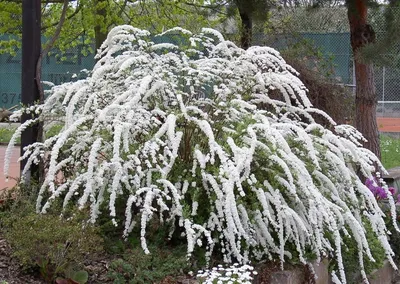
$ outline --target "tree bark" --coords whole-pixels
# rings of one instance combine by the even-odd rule
[[[106,23],[106,15],[107,17],[106,5],[108,0],[96,0],[95,3],[95,14],[96,20],[94,29],[95,35],[95,47],[97,51],[100,47],[101,47],[102,43],[106,40],[107,36]]]
[[[381,158],[378,127],[377,128],[376,111],[377,101],[375,88],[373,66],[361,63],[355,60],[356,88],[355,109],[355,126],[363,135],[368,141],[364,143],[364,147],[370,150],[379,158]]]
[[[242,25],[241,30],[241,39],[240,37],[241,46],[243,49],[247,49],[251,46],[252,38],[252,29],[253,25],[251,17],[246,11],[241,11],[240,7],[239,9],[239,13],[241,18]]]
[[[376,113],[377,99],[374,78],[373,65],[371,64],[363,63],[358,53],[360,49],[366,45],[375,41],[375,34],[371,26],[367,22],[367,0],[347,0],[348,15],[351,37],[351,43],[354,59],[354,64],[356,81],[355,114],[355,126],[363,135],[368,141],[364,143],[364,147],[370,150],[379,158],[381,158],[379,139],[379,135],[376,118]]]

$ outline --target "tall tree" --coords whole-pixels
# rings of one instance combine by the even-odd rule
[[[109,5],[108,0],[96,0],[94,1],[95,11],[94,15],[95,17],[94,33],[95,35],[95,46],[96,50],[100,48],[101,45],[107,37],[108,30],[108,26],[103,24],[106,23],[108,8],[109,10]]]
[[[240,43],[242,48],[246,49],[250,47],[252,42],[254,21],[259,21],[266,22],[268,19],[268,13],[270,9],[274,4],[271,0],[233,0],[231,4],[231,8],[236,8],[240,17]]]
[[[348,16],[351,38],[351,45],[354,57],[355,79],[356,90],[355,103],[355,126],[364,136],[368,140],[363,145],[373,152],[379,157],[381,157],[379,139],[379,135],[376,118],[376,113],[377,99],[374,78],[373,64],[363,61],[360,52],[364,47],[375,42],[375,33],[371,25],[368,24],[368,0],[347,0],[346,3],[348,11]]]
[[[354,61],[356,93],[355,102],[355,117],[354,122],[356,127],[364,136],[368,141],[363,145],[380,157],[379,133],[376,120],[377,95],[375,87],[373,67],[377,64],[382,66],[396,64],[398,68],[400,60],[399,51],[400,34],[397,29],[400,24],[400,0],[388,0],[388,4],[381,5],[374,0],[345,0],[345,8],[346,16],[336,13],[331,25],[334,26],[339,22],[345,24],[344,27],[341,23],[337,28],[344,28],[350,31],[351,37],[351,45]],[[330,6],[331,0],[318,0],[315,8]],[[305,13],[312,14],[319,11],[326,16],[326,9],[307,9]],[[379,32],[376,37],[373,27],[368,21],[374,19],[374,28],[380,21]],[[373,19],[368,12],[375,8]],[[343,17],[344,21],[336,17]],[[299,27],[299,24],[291,26]],[[380,17],[378,22],[376,17]]]

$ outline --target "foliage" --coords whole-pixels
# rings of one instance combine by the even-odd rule
[[[199,0],[197,5],[184,1],[175,1],[171,0],[153,1],[141,0],[137,1],[109,0],[78,0],[69,2],[66,18],[60,36],[55,43],[55,48],[52,52],[64,53],[69,49],[79,47],[80,52],[85,55],[94,52],[93,45],[96,36],[95,27],[99,26],[101,31],[107,33],[109,29],[116,25],[129,24],[159,32],[177,25],[192,29],[202,26],[214,26],[224,20],[224,17],[219,17],[219,5],[210,4],[210,9],[201,8],[208,5]],[[21,48],[22,7],[21,3],[6,0],[0,2],[0,17],[2,21],[0,28],[0,53],[16,54],[16,48]],[[46,3],[42,0],[42,23],[43,37],[52,38],[60,19],[63,3]],[[100,9],[104,12],[99,13]]]
[[[398,214],[400,210],[400,193],[398,189],[392,187],[388,187],[386,183],[381,179],[378,180],[374,179],[370,179],[365,182],[367,186],[374,195],[383,211],[385,214],[385,219],[387,227],[391,233],[389,237],[389,241],[393,250],[395,253],[394,259],[398,264],[400,259],[400,232],[396,231],[395,227],[399,225],[399,216]],[[391,195],[395,197],[396,203],[397,219],[393,221],[391,217],[390,218],[391,213],[388,207],[388,196]]]
[[[51,283],[55,280],[57,276],[64,276],[66,280],[69,279],[76,281],[71,283],[85,283],[81,277],[82,272],[75,271],[74,267],[80,267],[89,254],[94,254],[101,250],[102,239],[97,234],[95,227],[84,223],[83,218],[78,216],[83,214],[82,213],[72,216],[67,220],[56,215],[51,214],[43,215],[36,214],[29,203],[24,202],[13,207],[19,211],[13,210],[1,221],[5,229],[5,237],[10,244],[13,250],[13,254],[20,262],[25,269],[38,268],[42,277],[47,283]]]
[[[370,9],[369,14],[370,23],[376,32],[376,40],[375,42],[364,47],[361,51],[360,56],[363,61],[367,63],[372,63],[377,66],[391,66],[396,68],[400,68],[400,58],[399,54],[400,50],[400,37],[396,30],[400,23],[400,4],[396,1],[388,1],[393,3],[393,5],[385,5],[384,7],[380,6]]]
[[[65,273],[65,278],[60,278],[59,276],[56,280],[56,284],[85,284],[88,280],[88,274],[85,270],[74,271],[71,270]]]
[[[204,29],[199,35],[177,28],[156,36],[158,43],[150,42],[150,33],[130,26],[113,28],[98,55],[98,62],[87,79],[56,86],[45,104],[37,107],[42,120],[55,115],[65,118],[65,125],[58,135],[26,148],[27,164],[45,160],[47,175],[41,187],[37,201],[37,210],[44,213],[54,207],[55,201],[62,200],[64,209],[74,203],[80,208],[90,207],[90,220],[95,223],[104,204],[114,225],[124,224],[124,237],[136,232],[145,253],[150,253],[148,246],[150,219],[170,228],[170,237],[185,236],[188,258],[199,248],[204,248],[207,260],[213,255],[222,256],[225,263],[267,259],[290,261],[292,255],[296,255],[301,263],[307,263],[310,250],[316,259],[330,255],[336,258],[340,277],[345,282],[341,245],[345,237],[351,237],[357,244],[360,269],[364,278],[364,258],[373,259],[364,227],[368,223],[384,249],[388,259],[392,261],[382,210],[359,176],[370,177],[378,160],[371,152],[360,146],[361,135],[350,125],[337,125],[323,112],[312,107],[306,95],[306,88],[297,77],[297,72],[284,61],[277,51],[267,47],[252,47],[245,51],[226,41],[216,30]],[[164,36],[179,33],[181,40],[175,44],[162,42]],[[314,114],[324,117],[330,127],[324,127],[313,118]],[[395,217],[394,200],[390,199],[391,213]],[[124,209],[115,207],[117,200],[123,201]],[[63,174],[63,180],[56,178],[60,170]],[[20,129],[36,122],[28,121]]]
[[[20,47],[22,14],[21,5],[16,2],[0,1],[0,17],[2,20],[2,25],[0,25],[0,54],[6,52],[15,55],[16,52],[15,47]]]
[[[286,8],[280,8],[273,10],[270,25],[275,34],[295,34],[304,32],[307,33],[341,33],[349,31],[346,9],[341,6],[336,7],[320,7],[311,9],[306,7]]]
[[[381,135],[380,139],[380,143],[382,155],[382,162],[385,168],[389,169],[392,168],[400,166],[400,140],[397,138],[391,137],[387,135]]]
[[[356,284],[357,283],[361,283],[363,279],[360,279],[360,271],[359,260],[355,257],[358,253],[357,245],[352,238],[344,237],[342,246],[343,256],[343,262],[346,273],[348,277],[348,283]],[[374,261],[371,261],[369,258],[365,259],[364,264],[366,274],[368,275],[376,269],[382,268],[384,263],[385,257],[385,251],[378,239],[371,228],[367,222],[365,225],[366,235],[367,240],[370,245],[371,251]],[[330,266],[329,268],[334,270],[338,268],[337,266],[337,262],[334,260],[330,262]]]
[[[164,279],[167,276],[172,278],[189,272],[190,266],[188,263],[184,246],[174,247],[170,247],[163,245],[160,245],[151,247],[151,254],[145,254],[139,245],[131,249],[127,249],[123,254],[121,258],[116,259],[111,262],[108,274],[109,279],[114,281],[114,283],[136,283],[140,284],[153,283],[157,283]]]

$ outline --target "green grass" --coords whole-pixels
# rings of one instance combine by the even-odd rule
[[[1,127],[0,128],[0,143],[4,144],[8,144],[12,136],[16,129],[16,128],[17,127],[9,125],[11,126]],[[20,143],[20,137],[18,137],[16,143]],[[1,281],[0,283],[1,284]]]
[[[381,135],[381,150],[382,162],[385,168],[388,169],[395,167],[400,166],[400,139],[398,138],[393,138],[389,136],[385,135]]]

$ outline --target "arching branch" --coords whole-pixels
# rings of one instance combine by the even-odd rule
[[[41,83],[41,74],[42,62],[43,58],[51,49],[58,38],[60,34],[61,30],[66,18],[66,15],[68,6],[68,2],[70,2],[70,0],[64,0],[63,5],[63,7],[59,23],[58,24],[55,32],[53,36],[43,49],[38,59],[36,66],[36,83],[39,89],[40,103],[43,103],[44,99],[44,92],[43,87]]]
[[[82,7],[81,5],[78,5],[73,13],[69,15],[66,19],[67,20],[71,19],[79,13]],[[57,23],[53,23],[47,26],[41,28],[42,31],[55,26],[59,25],[59,22],[55,22]]]

